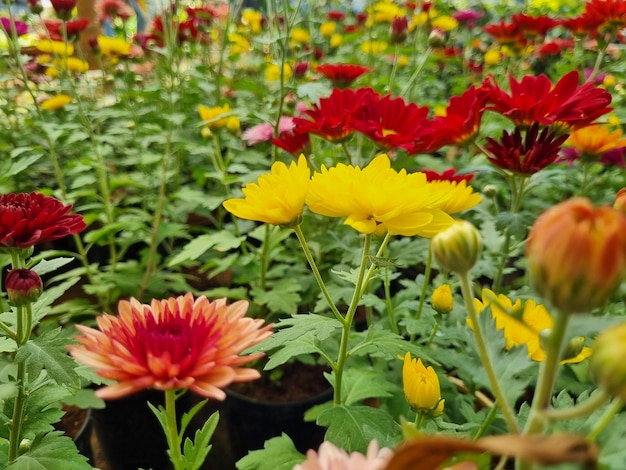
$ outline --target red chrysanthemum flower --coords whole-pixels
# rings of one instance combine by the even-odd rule
[[[78,0],[50,0],[51,5],[57,14],[71,12],[76,6]]]
[[[361,76],[375,69],[372,68],[356,64],[324,64],[316,66],[315,70],[319,72],[331,81],[332,85],[337,88],[344,88],[348,87],[357,79]]]
[[[421,170],[421,173],[425,174],[428,182],[435,181],[447,181],[460,183],[462,181],[469,183],[474,177],[474,173],[461,174],[457,174],[455,168],[449,168],[449,169],[439,172],[432,170]]]
[[[368,100],[359,110],[354,124],[354,128],[368,137],[383,149],[401,148],[410,152],[415,150],[415,154],[429,146],[429,138],[432,132],[428,118],[428,107],[420,107],[414,103],[407,103],[401,98],[392,98],[388,95],[381,98],[372,94],[372,99]]]
[[[494,23],[483,26],[483,31],[489,35],[495,40],[502,45],[508,45],[514,47],[526,47],[527,41],[518,25],[513,23],[506,23],[503,19],[498,23]]]
[[[245,317],[248,301],[238,301],[227,306],[226,299],[209,301],[204,295],[195,299],[190,292],[185,295],[164,300],[153,300],[149,306],[133,298],[129,301],[120,301],[117,316],[105,314],[97,318],[99,330],[80,325],[75,326],[82,335],[75,338],[81,345],[69,346],[68,350],[78,361],[90,366],[103,378],[115,380],[116,384],[99,389],[95,394],[102,399],[115,399],[149,388],[163,389],[188,389],[208,398],[225,399],[223,388],[234,382],[250,381],[260,377],[259,370],[239,367],[243,364],[261,357],[263,352],[240,357],[241,352],[271,336],[272,324],[263,326],[263,320]]]
[[[303,153],[308,155],[310,148],[310,137],[308,133],[302,133],[292,130],[280,133],[278,137],[271,140],[272,144],[286,151],[296,157]]]
[[[538,123],[525,130],[525,134],[522,138],[523,131],[518,126],[511,135],[505,130],[499,142],[491,138],[487,138],[488,144],[484,147],[488,153],[487,158],[493,164],[502,169],[523,175],[532,175],[554,162],[557,158],[562,145],[568,137],[568,134],[560,135],[546,127],[540,133]]]
[[[555,56],[560,54],[564,51],[568,51],[573,50],[575,44],[572,39],[557,38],[550,40],[538,46],[536,53],[540,58],[544,58],[550,56]]]
[[[626,2],[623,0],[590,0],[585,3],[585,7],[582,15],[590,23],[598,24],[597,29],[601,32],[615,34],[619,30],[626,26]]]
[[[71,234],[79,233],[86,228],[82,215],[70,214],[73,205],[65,205],[55,198],[32,192],[32,193],[9,194],[0,196],[0,246],[12,248],[28,248],[36,244],[56,240]]]
[[[432,126],[433,134],[429,151],[434,151],[446,145],[463,145],[473,140],[479,132],[482,117],[489,94],[488,90],[482,88],[477,88],[473,85],[460,96],[451,97],[447,106],[445,116],[436,116],[432,121]]]
[[[611,99],[610,93],[589,83],[579,85],[579,75],[577,71],[571,71],[560,79],[553,88],[549,78],[545,75],[536,76],[526,75],[519,82],[509,75],[510,94],[501,89],[493,77],[486,80],[483,85],[489,92],[489,103],[486,109],[495,111],[509,118],[518,126],[526,127],[536,123],[548,126],[555,123],[561,123],[576,129],[590,125],[595,119],[613,110],[609,106]]]
[[[342,21],[345,19],[346,15],[344,12],[336,10],[332,10],[327,12],[327,19],[333,21]]]
[[[124,0],[99,0],[94,3],[94,9],[96,13],[96,16],[100,22],[117,18],[121,19],[124,21],[135,15],[133,10]]]
[[[544,15],[536,16],[532,16],[521,13],[511,15],[511,22],[516,25],[524,36],[533,40],[537,36],[544,37],[551,30],[559,24],[557,20]]]
[[[603,18],[592,17],[588,15],[579,15],[579,16],[571,18],[560,19],[558,24],[576,36],[580,37],[587,36],[595,36],[599,27],[600,27],[603,22]]]
[[[88,19],[80,18],[63,22],[57,19],[47,18],[44,21],[44,25],[48,32],[48,36],[51,40],[60,41],[64,41],[63,32],[63,28],[66,28],[67,37],[71,39],[86,29],[90,22]]]
[[[303,112],[308,118],[294,117],[295,131],[299,133],[308,133],[318,135],[332,142],[339,142],[351,136],[355,130],[354,125],[355,117],[364,100],[371,101],[374,94],[377,98],[378,94],[369,88],[349,89],[340,89],[334,88],[329,97],[321,99],[312,109]]]

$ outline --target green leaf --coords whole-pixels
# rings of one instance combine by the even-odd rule
[[[294,444],[286,434],[282,434],[281,436],[270,439],[265,442],[264,449],[252,451],[246,456],[239,460],[236,464],[237,470],[292,470],[294,466],[304,461],[304,456],[296,450]]]
[[[348,369],[344,372],[343,383],[342,402],[347,405],[351,405],[359,403],[368,398],[373,398],[390,397],[398,386],[390,382],[379,372],[373,370],[357,369]]]
[[[351,348],[350,355],[370,355],[374,354],[385,358],[389,360],[402,360],[407,351],[413,355],[433,364],[438,364],[439,362],[426,352],[425,349],[406,340],[402,337],[386,329],[379,325],[373,325],[365,332],[357,334],[364,339]]]
[[[39,376],[41,370],[45,369],[48,374],[55,382],[75,388],[79,388],[81,385],[80,379],[75,370],[76,362],[66,352],[65,346],[68,338],[60,337],[61,327],[53,330],[46,332],[39,337],[28,341],[27,343],[18,349],[15,360],[18,362],[25,361],[31,378]]]
[[[197,259],[210,249],[214,249],[219,252],[223,252],[238,248],[245,239],[244,236],[237,237],[231,231],[224,230],[212,233],[200,235],[186,245],[168,262],[168,266],[171,267],[188,261],[192,261]]]
[[[297,314],[289,318],[279,321],[276,326],[279,330],[270,337],[256,346],[247,351],[252,352],[261,351],[265,352],[279,348],[303,336],[313,332],[318,340],[322,341],[342,327],[341,323],[337,319],[314,314]]]
[[[31,389],[35,389],[29,393],[25,411],[25,418],[23,422],[22,437],[33,439],[38,435],[47,433],[53,430],[53,424],[58,422],[62,417],[64,413],[59,404],[71,394],[64,386],[53,384],[44,372],[38,380],[38,384],[33,384]]]
[[[357,451],[362,453],[366,452],[368,446],[372,440],[376,439],[380,447],[392,447],[402,438],[402,432],[399,424],[395,422],[387,412],[381,409],[364,406],[351,406],[339,405],[325,410],[318,416],[317,424],[328,428],[325,438],[337,446],[349,452]]]
[[[60,257],[49,260],[44,259],[35,265],[32,270],[36,272],[41,276],[48,273],[53,272],[62,267],[72,262],[75,258],[64,257]]]
[[[8,466],[6,470],[91,470],[92,467],[87,463],[87,458],[79,454],[73,441],[68,437],[63,436],[60,430],[47,434],[42,437],[38,437],[33,441],[29,450],[17,458],[15,462]]]
[[[208,454],[212,447],[209,442],[215,430],[219,420],[219,414],[216,410],[208,419],[200,430],[197,430],[194,436],[193,442],[188,438],[185,440],[183,448],[183,456],[187,470],[196,470],[200,468],[204,462]]]
[[[266,305],[272,313],[295,314],[301,299],[299,292],[301,288],[300,284],[296,279],[290,278],[285,278],[273,283],[268,291],[258,288],[252,289],[251,294],[255,303],[261,305]]]
[[[270,370],[279,366],[299,356],[308,354],[324,352],[319,345],[319,342],[316,338],[314,332],[310,332],[305,335],[299,337],[283,345],[279,350],[272,353],[267,363],[264,367],[264,370]]]

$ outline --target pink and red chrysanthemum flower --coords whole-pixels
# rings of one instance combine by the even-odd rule
[[[82,335],[75,339],[81,344],[68,346],[70,353],[80,362],[90,366],[102,377],[117,382],[97,390],[96,395],[104,399],[117,399],[145,389],[153,388],[161,390],[176,389],[188,389],[205,397],[223,400],[226,396],[223,388],[234,382],[251,381],[261,376],[258,370],[239,366],[261,357],[264,353],[257,353],[241,356],[242,351],[262,341],[271,335],[272,324],[263,326],[263,320],[245,317],[248,301],[238,301],[228,305],[225,299],[210,301],[203,296],[194,299],[190,292],[183,296],[161,300],[152,300],[151,305],[141,304],[138,300],[120,301],[117,316],[105,314],[97,318],[99,330],[82,325],[76,325]]]

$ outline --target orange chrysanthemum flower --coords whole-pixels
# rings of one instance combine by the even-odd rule
[[[608,127],[599,124],[580,129],[573,132],[568,139],[565,144],[572,147],[577,150],[582,157],[593,158],[598,158],[610,151],[626,147],[626,138],[619,129],[611,131]]]
[[[240,356],[242,351],[262,341],[271,335],[271,325],[262,326],[263,320],[244,317],[248,306],[248,301],[238,301],[227,306],[226,299],[211,301],[202,296],[195,299],[190,292],[183,296],[161,300],[152,300],[150,305],[142,304],[134,298],[118,303],[119,316],[104,314],[97,319],[99,330],[80,325],[76,327],[82,335],[76,338],[80,345],[68,346],[69,351],[78,361],[90,366],[103,378],[115,380],[116,384],[99,389],[95,394],[102,399],[117,399],[144,389],[155,388],[161,390],[186,388],[208,398],[223,400],[226,396],[222,388],[234,382],[251,381],[261,376],[256,369],[238,367],[262,356],[263,352]]]

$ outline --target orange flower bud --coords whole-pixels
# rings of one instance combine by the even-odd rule
[[[608,206],[594,207],[590,201],[584,198],[572,198],[549,209],[540,216],[531,229],[526,247],[531,283],[539,294],[563,313],[575,313],[588,312],[604,304],[608,297],[619,284],[626,273],[626,215]]]
[[[626,187],[624,187],[619,190],[616,196],[613,206],[616,209],[626,214]]]

